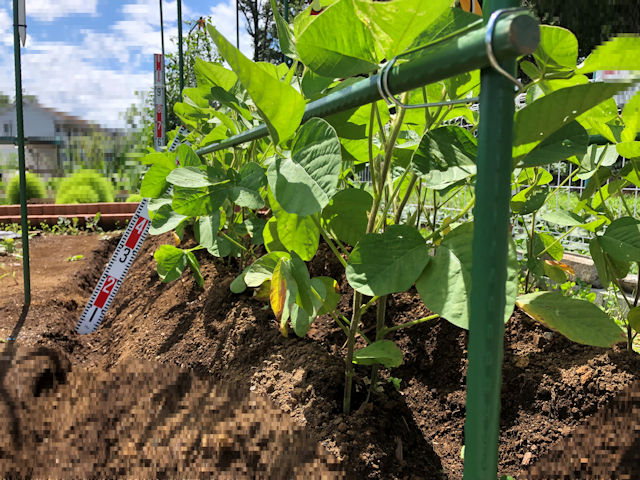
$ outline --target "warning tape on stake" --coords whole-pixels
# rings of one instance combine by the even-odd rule
[[[129,223],[125,232],[118,244],[87,304],[75,329],[78,334],[86,334],[95,332],[100,325],[116,294],[135,259],[148,233],[151,221],[149,216],[148,207],[149,199],[145,198],[141,202]],[[179,138],[189,133],[182,126],[167,151],[174,152],[180,144]]]

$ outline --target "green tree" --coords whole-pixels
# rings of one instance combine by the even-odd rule
[[[269,0],[239,0],[238,4],[239,8],[246,20],[247,24],[247,31],[251,37],[254,51],[253,58],[254,61],[264,61],[276,63],[281,63],[285,60],[279,48],[277,38],[277,30]],[[290,21],[301,11],[307,6],[307,0],[289,0],[288,4]],[[277,3],[282,6],[282,0],[278,0]],[[281,14],[283,14],[282,7],[281,8]]]

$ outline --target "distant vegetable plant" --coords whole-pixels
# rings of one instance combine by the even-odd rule
[[[201,286],[204,282],[194,252],[205,249],[214,256],[236,259],[240,273],[230,287],[237,294],[251,288],[268,300],[283,335],[305,336],[316,317],[329,314],[346,336],[344,412],[350,412],[354,364],[372,366],[369,382],[371,392],[379,392],[379,367],[393,368],[402,364],[402,352],[392,339],[394,332],[442,317],[462,329],[469,328],[474,196],[452,217],[440,213],[453,198],[475,185],[478,113],[468,104],[446,105],[419,110],[391,109],[383,100],[325,118],[312,118],[301,124],[306,103],[323,97],[377,71],[380,63],[412,47],[427,45],[470,25],[478,18],[451,7],[448,0],[431,1],[427,10],[422,0],[371,1],[367,0],[321,1],[322,13],[301,12],[290,26],[274,10],[282,52],[292,60],[292,66],[251,62],[210,25],[208,31],[229,67],[197,60],[195,64],[197,87],[184,89],[185,102],[175,104],[174,111],[192,134],[176,153],[160,152],[147,155],[143,161],[150,166],[142,182],[141,195],[150,198],[151,234],[192,229],[198,245],[188,250],[165,244],[154,253],[162,281],[176,280],[188,266]],[[622,332],[612,319],[592,303],[534,289],[534,277],[560,278],[559,240],[535,231],[535,214],[550,196],[550,175],[542,166],[564,159],[579,164],[584,175],[604,166],[588,148],[589,134],[603,134],[619,153],[633,160],[625,176],[636,174],[640,143],[634,140],[640,126],[636,113],[611,113],[612,96],[626,85],[590,83],[585,75],[601,69],[634,69],[640,57],[640,44],[620,36],[595,51],[577,67],[577,42],[570,32],[556,27],[543,27],[541,45],[534,54],[535,63],[523,59],[521,67],[533,81],[524,87],[527,105],[515,115],[512,219],[527,226],[525,272],[519,272],[515,241],[510,241],[504,319],[509,320],[516,302],[526,313],[577,342],[608,347],[622,339]],[[605,239],[619,233],[633,245],[631,220],[606,220],[606,198],[613,190],[597,180],[576,213],[559,210],[547,216],[547,221],[583,228],[595,234],[599,245],[617,262],[622,254]],[[404,102],[460,100],[479,93],[480,74],[476,70],[402,94]],[[321,237],[343,267],[352,301],[348,312],[337,309],[343,293],[335,279],[324,276],[312,277],[306,264],[316,256]],[[391,326],[385,316],[388,296],[414,287],[433,315]],[[195,150],[248,130],[263,121],[269,129],[269,137],[200,157]],[[362,315],[371,308],[376,308],[376,331],[367,335],[362,329]],[[525,295],[519,296],[518,275],[526,275]],[[371,177],[370,183],[358,180],[365,167]],[[621,46],[638,54],[621,56],[616,53]],[[361,338],[366,346],[356,349],[356,338]],[[258,246],[268,251],[257,259]],[[633,312],[628,324],[637,325]]]

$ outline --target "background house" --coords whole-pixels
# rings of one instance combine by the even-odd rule
[[[51,109],[40,104],[36,99],[26,98],[24,102],[24,126],[26,142],[25,149],[25,162],[28,170],[37,173],[46,179],[63,175],[64,170],[72,162],[91,164],[96,162],[108,162],[113,159],[121,133],[115,129],[106,129],[95,123]],[[17,148],[11,141],[17,134],[16,113],[14,104],[9,104],[0,109],[0,169],[4,170],[4,177],[11,176],[17,165]],[[97,136],[100,144],[99,153],[92,140]],[[90,154],[95,157],[99,155],[100,158],[89,158]]]

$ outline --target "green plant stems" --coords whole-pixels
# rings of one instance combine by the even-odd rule
[[[329,247],[344,268],[346,268],[346,262],[340,253],[337,249],[333,242],[322,226],[317,216],[312,214],[312,218],[319,230],[321,235],[326,242]]]
[[[475,220],[472,247],[473,261],[472,265],[469,334],[465,437],[464,480],[484,480],[497,478],[499,422],[504,326],[505,292],[510,215],[511,182],[514,103],[514,84],[500,73],[490,68],[483,68],[481,72],[481,81],[477,164]],[[519,6],[518,0],[490,0],[484,4],[483,15],[486,23],[495,10]],[[516,56],[500,63],[506,71],[515,74]]]
[[[19,0],[13,0],[14,35],[15,86],[16,93],[15,97],[16,115],[19,170],[21,221],[23,277],[24,287],[24,308],[28,308],[31,300],[30,271],[29,239],[28,232],[28,213],[26,199],[27,190],[24,147],[25,143],[24,136],[23,104],[22,91],[21,64],[21,52],[20,45],[18,7]]]
[[[388,83],[391,93],[398,94],[407,91],[460,74],[490,65],[485,44],[486,26],[480,26],[449,37],[426,48],[412,53],[409,61],[394,66],[389,72]],[[538,21],[529,13],[521,12],[503,16],[496,24],[493,39],[494,53],[498,60],[526,55],[534,51],[539,40]],[[308,104],[302,119],[302,123],[314,117],[325,117],[379,100],[378,81],[379,73]],[[199,149],[196,153],[202,155],[214,151],[232,147],[238,144],[267,136],[269,131],[264,123],[256,127],[218,143]]]
[[[386,332],[385,318],[386,312],[386,306],[388,295],[383,295],[378,299],[376,314],[376,332],[375,341],[383,340]],[[368,399],[372,391],[376,393],[378,376],[379,365],[373,365],[370,380],[370,387]]]
[[[402,329],[407,328],[436,319],[440,318],[440,314],[434,314],[429,316],[418,319],[401,324],[390,327],[384,327],[384,335]]]
[[[355,342],[355,338],[360,320],[361,304],[363,295],[355,290],[353,300],[353,312],[349,330],[349,335],[347,341],[347,354],[345,358],[345,387],[343,399],[343,412],[346,416],[350,413],[351,407],[351,401],[352,383],[354,371],[353,362],[353,357]]]

